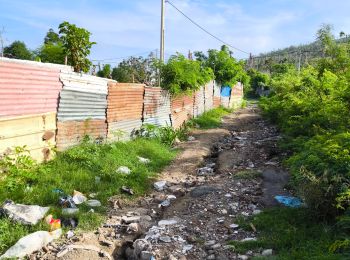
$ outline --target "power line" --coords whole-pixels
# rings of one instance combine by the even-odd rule
[[[112,60],[120,60],[131,57],[136,56],[138,56],[151,53],[152,52],[157,51],[157,49],[155,49],[150,51],[134,54],[127,56],[113,58],[109,58],[96,60],[92,60],[90,61],[98,62],[102,62]],[[112,63],[117,63],[115,62],[109,62]]]
[[[250,53],[236,47],[235,47],[228,43],[211,33],[206,29],[200,25],[188,16],[178,8],[171,2],[169,0],[165,1],[168,3],[180,13],[192,23],[205,32],[217,40],[230,47],[232,47],[231,48],[246,54],[250,55]]]

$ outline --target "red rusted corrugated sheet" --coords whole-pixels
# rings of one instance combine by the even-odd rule
[[[37,114],[52,112],[56,113],[59,93],[62,87],[62,84],[59,79],[59,74],[61,69],[69,70],[70,67],[57,65],[15,60],[3,58],[0,58],[0,117]]]
[[[151,124],[159,126],[171,126],[170,117],[171,113],[170,104],[170,95],[168,92],[157,87],[145,87],[145,93],[143,103],[144,103],[143,122],[145,124]]]
[[[143,103],[144,90],[145,86],[143,84],[123,83],[109,83],[109,87],[107,111],[107,121],[122,121],[128,119],[140,119],[140,121],[142,117]]]
[[[187,111],[183,110],[180,111],[175,113],[172,113],[172,125],[174,129],[177,129],[181,127],[188,119],[188,115]]]
[[[142,124],[143,108],[143,101],[145,89],[145,84],[123,83],[110,82],[108,85],[107,112],[108,134],[108,139],[112,140],[123,139],[129,139],[133,134],[136,130],[140,128]]]
[[[106,137],[107,129],[105,120],[93,119],[89,119],[82,121],[66,121],[62,122],[58,121],[57,124],[57,128],[59,129],[59,133],[56,138],[56,142],[58,150],[62,151],[72,146],[79,144],[83,139],[87,135],[94,140],[104,140]]]
[[[186,121],[193,117],[193,104],[194,100],[193,95],[189,95],[187,96],[181,96],[172,98],[171,103],[171,107],[172,125],[174,128],[178,128],[182,126],[184,123]]]

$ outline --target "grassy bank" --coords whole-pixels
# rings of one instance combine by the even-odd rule
[[[192,125],[198,125],[200,128],[205,129],[218,128],[221,124],[221,118],[226,115],[232,112],[233,110],[222,107],[218,107],[218,108],[208,111],[204,113],[200,116],[191,120],[189,124]]]
[[[177,153],[171,147],[163,144],[156,140],[146,139],[137,139],[132,141],[98,145],[90,142],[85,142],[78,146],[57,155],[55,159],[47,163],[36,165],[27,156],[21,155],[15,166],[3,160],[1,167],[5,172],[0,180],[0,201],[10,199],[17,203],[32,204],[43,206],[50,206],[50,212],[56,218],[62,218],[62,209],[58,203],[60,194],[56,190],[62,190],[66,195],[71,195],[76,189],[86,195],[96,194],[94,198],[101,201],[102,207],[96,208],[94,213],[89,212],[90,208],[83,205],[79,206],[79,212],[78,216],[80,229],[87,230],[97,227],[103,220],[108,198],[115,195],[130,197],[121,193],[120,188],[124,185],[133,189],[135,197],[144,194],[151,186],[153,177],[172,161]],[[48,230],[43,226],[28,227],[10,222],[3,217],[0,221],[0,254],[24,235],[37,230]],[[131,169],[131,174],[125,175],[115,172],[121,166],[126,166]],[[140,162],[138,156],[150,159],[150,164],[145,164]]]

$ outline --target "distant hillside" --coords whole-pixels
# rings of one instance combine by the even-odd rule
[[[294,64],[297,68],[299,65],[299,61],[301,67],[306,64],[310,64],[314,63],[318,59],[324,57],[324,54],[320,40],[315,42],[308,44],[296,46],[291,46],[286,48],[273,51],[266,53],[261,54],[257,56],[254,56],[247,61],[247,66],[262,71],[267,71],[269,64],[274,63],[289,63]],[[337,40],[338,43],[342,43],[350,41],[350,36],[345,37]]]

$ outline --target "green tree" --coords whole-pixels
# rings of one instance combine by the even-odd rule
[[[52,29],[50,29],[47,33],[44,39],[44,43],[36,52],[37,59],[38,59],[43,62],[53,63],[58,64],[64,64],[65,60],[65,53],[64,51],[63,44],[58,34]]]
[[[120,82],[131,83],[146,83],[150,85],[155,84],[156,78],[155,80],[156,74],[156,69],[154,65],[154,59],[151,53],[148,58],[138,57],[132,57],[119,63],[118,67],[114,68],[112,72],[112,78]]]
[[[6,57],[19,59],[28,60],[32,60],[33,58],[33,53],[28,49],[27,48],[24,42],[18,41],[14,41],[12,44],[4,48],[4,56]]]
[[[80,28],[73,24],[66,22],[64,22],[59,25],[59,31],[63,45],[64,51],[68,58],[68,63],[73,66],[75,72],[80,72],[82,71],[87,72],[91,65],[91,61],[87,57],[90,53],[91,48],[96,42],[90,42],[91,33],[84,28]]]
[[[44,39],[44,44],[50,44],[54,45],[61,44],[62,42],[58,33],[56,33],[51,27],[47,33]]]
[[[102,69],[103,70],[101,70],[97,72],[97,76],[105,78],[110,78],[111,74],[111,65],[109,64],[105,64]]]

